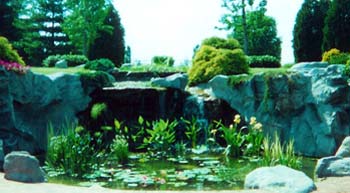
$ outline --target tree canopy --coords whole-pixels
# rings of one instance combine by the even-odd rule
[[[294,27],[293,34],[293,44],[295,60],[296,62],[315,61],[320,61],[322,56],[322,46],[323,34],[324,22],[329,6],[329,0],[305,0],[302,6],[297,15]]]

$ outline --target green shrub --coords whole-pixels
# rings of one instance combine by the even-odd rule
[[[46,160],[45,164],[47,169],[48,170],[61,172],[69,176],[82,177],[86,174],[92,173],[95,168],[99,168],[100,163],[103,161],[101,155],[105,154],[102,152],[92,143],[93,139],[88,132],[84,130],[84,128],[79,126],[77,127],[70,126],[70,127],[64,129],[65,132],[58,136],[53,136],[53,132],[49,138]]]
[[[73,67],[87,63],[88,61],[87,57],[83,55],[75,55],[70,54],[66,55],[53,55],[49,56],[43,61],[43,65],[47,67],[51,67],[55,66],[55,65],[58,61],[63,60],[67,61],[67,65],[70,67]]]
[[[323,53],[322,58],[322,62],[329,62],[331,57],[332,56],[340,54],[340,50],[336,49],[337,48],[334,48],[330,49],[330,50]]]
[[[263,55],[261,56],[249,56],[248,59],[248,63],[250,67],[257,67],[262,68],[260,67],[267,68],[277,68],[281,67],[281,65],[279,59],[276,57],[268,55]]]
[[[99,71],[103,71],[107,72],[110,71],[114,69],[115,65],[111,60],[104,58],[100,59],[99,59],[87,62],[84,67],[86,69],[94,70]]]
[[[107,110],[107,105],[104,103],[97,103],[93,105],[91,110],[90,113],[91,118],[95,120],[99,117],[101,116],[101,114]]]
[[[170,67],[174,65],[175,61],[173,57],[167,56],[154,56],[152,59],[152,64],[161,65],[169,66]]]
[[[15,62],[24,66],[26,65],[22,58],[19,55],[16,50],[14,50],[12,46],[6,38],[2,36],[0,36],[0,60],[2,60],[8,62]]]
[[[350,58],[350,54],[346,53],[341,53],[334,55],[330,56],[329,64],[346,64],[347,62]]]
[[[350,59],[349,59],[346,64],[343,72],[344,75],[350,77]]]
[[[129,158],[129,154],[128,143],[124,137],[116,135],[114,140],[110,147],[111,151],[111,156],[117,160],[119,164],[125,164],[127,163]]]
[[[85,93],[89,93],[95,89],[98,88],[109,87],[113,86],[113,77],[111,77],[108,73],[101,71],[95,71],[97,72],[84,73],[80,73],[80,80]]]
[[[216,37],[212,37],[210,38],[204,39],[202,43],[202,47],[204,45],[213,47],[217,49],[227,49],[232,50],[236,49],[241,48],[240,44],[239,43],[236,39],[231,38],[227,39]]]
[[[215,76],[220,74],[225,75],[232,75],[237,74],[248,73],[249,68],[246,57],[242,49],[234,49],[234,50],[218,48],[206,45],[202,45],[196,54],[194,58],[192,66],[188,72],[189,78],[189,84],[190,86],[206,82]]]

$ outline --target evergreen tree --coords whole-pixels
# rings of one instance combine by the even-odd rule
[[[24,0],[23,7],[18,18],[15,23],[21,33],[21,37],[18,41],[14,43],[15,47],[20,50],[20,52],[30,65],[36,66],[37,65],[41,65],[43,59],[50,55],[68,53],[72,51],[68,38],[62,31],[61,24],[63,21],[64,9],[63,0]]]
[[[127,46],[125,52],[124,59],[124,63],[131,63],[131,50],[130,46]]]
[[[281,57],[281,41],[277,34],[276,22],[274,18],[265,15],[265,10],[260,10],[252,11],[247,13],[247,29],[248,45],[249,55],[270,55],[280,59]],[[236,26],[233,31],[233,32],[230,36],[236,39],[240,42],[243,42],[244,34],[243,30],[241,26]]]
[[[124,39],[124,29],[120,21],[120,18],[117,10],[111,4],[108,9],[108,13],[105,19],[103,24],[107,26],[112,26],[113,28],[112,33],[102,30],[98,30],[99,36],[91,46],[89,50],[89,59],[91,60],[101,58],[107,58],[111,60],[118,68],[124,61],[125,50]]]
[[[0,31],[0,36],[4,36],[5,37],[11,42],[17,40],[19,37],[18,29],[13,25],[15,20],[18,16],[18,11],[22,2],[19,0],[0,0],[0,26],[1,24]]]
[[[329,8],[329,0],[305,0],[302,6],[297,15],[296,20],[294,27],[293,34],[293,44],[295,60],[296,62],[315,61],[320,61],[322,57],[322,46],[323,34],[324,22],[327,12]]]
[[[327,13],[325,21],[325,26],[323,30],[324,37],[323,38],[323,44],[322,46],[324,52],[332,48],[336,48],[340,50],[340,51],[349,52],[350,48],[350,0],[333,0]]]
[[[78,48],[83,55],[89,56],[88,52],[90,47],[95,41],[99,36],[99,32],[105,31],[111,34],[113,30],[113,26],[103,24],[109,9],[108,8],[110,3],[105,0],[66,0],[67,12],[68,14],[64,21],[63,26],[64,31],[66,32],[76,48]]]

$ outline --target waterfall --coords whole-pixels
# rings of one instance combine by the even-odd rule
[[[197,123],[201,129],[200,133],[201,139],[200,138],[200,143],[205,144],[208,138],[208,132],[209,123],[207,117],[206,119],[205,106],[205,102],[203,97],[195,95],[190,95],[192,96],[187,97],[184,104],[183,114],[185,119],[190,120],[192,119],[192,117],[196,118]]]

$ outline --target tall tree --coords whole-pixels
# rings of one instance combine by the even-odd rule
[[[64,10],[63,1],[65,0],[24,0],[23,6],[18,19],[15,22],[21,33],[21,38],[13,45],[19,49],[30,65],[40,65],[43,59],[50,55],[57,54],[62,54],[71,52],[71,46],[69,46],[69,41],[67,36],[63,32],[61,25],[63,21]]]
[[[347,53],[350,49],[350,0],[333,0],[327,13],[325,21],[325,26],[323,30],[324,35],[323,40],[323,44],[322,46],[324,52],[332,48],[336,48]]]
[[[324,22],[327,12],[329,8],[329,0],[305,0],[302,6],[297,15],[294,27],[293,34],[293,44],[295,60],[296,62],[315,61],[320,61],[322,57],[322,46],[323,34]]]
[[[124,29],[121,23],[120,18],[118,12],[112,4],[108,8],[108,13],[103,23],[104,25],[114,27],[112,32],[102,30],[98,30],[99,36],[94,42],[91,46],[89,50],[89,59],[107,58],[114,62],[114,63],[118,68],[124,61],[125,48],[124,39]]]
[[[249,5],[253,10],[253,7],[255,0],[222,0],[222,6],[228,10],[228,13],[223,15],[221,19],[221,22],[226,26],[222,29],[231,30],[237,28],[241,28],[243,33],[242,32],[242,36],[241,43],[243,44],[243,48],[246,54],[250,54],[249,45],[249,31],[247,21],[247,8],[245,8]],[[263,12],[265,13],[266,12],[266,8],[267,0],[261,0],[259,3],[258,9]]]
[[[66,18],[63,24],[63,28],[70,38],[75,46],[86,56],[88,56],[88,51],[90,46],[94,43],[95,39],[99,37],[99,31],[105,31],[112,32],[113,27],[109,25],[105,25],[104,22],[108,9],[108,3],[105,2],[105,0],[66,0],[66,3],[68,10],[69,15]]]
[[[274,56],[280,59],[281,57],[281,41],[277,34],[276,22],[274,18],[265,15],[265,9],[259,9],[261,10],[251,11],[247,13],[247,29],[248,45],[249,55],[269,55]],[[244,31],[241,26],[237,26],[233,29],[233,33],[229,35],[229,36],[234,38],[241,42],[243,41],[244,37]]]
[[[129,46],[127,46],[125,52],[124,59],[124,63],[131,63],[131,47]]]
[[[13,25],[15,20],[18,16],[19,8],[20,10],[21,1],[19,0],[0,0],[0,26],[1,24],[0,31],[0,36],[4,36],[5,37],[11,42],[17,40],[19,37],[18,29]]]

